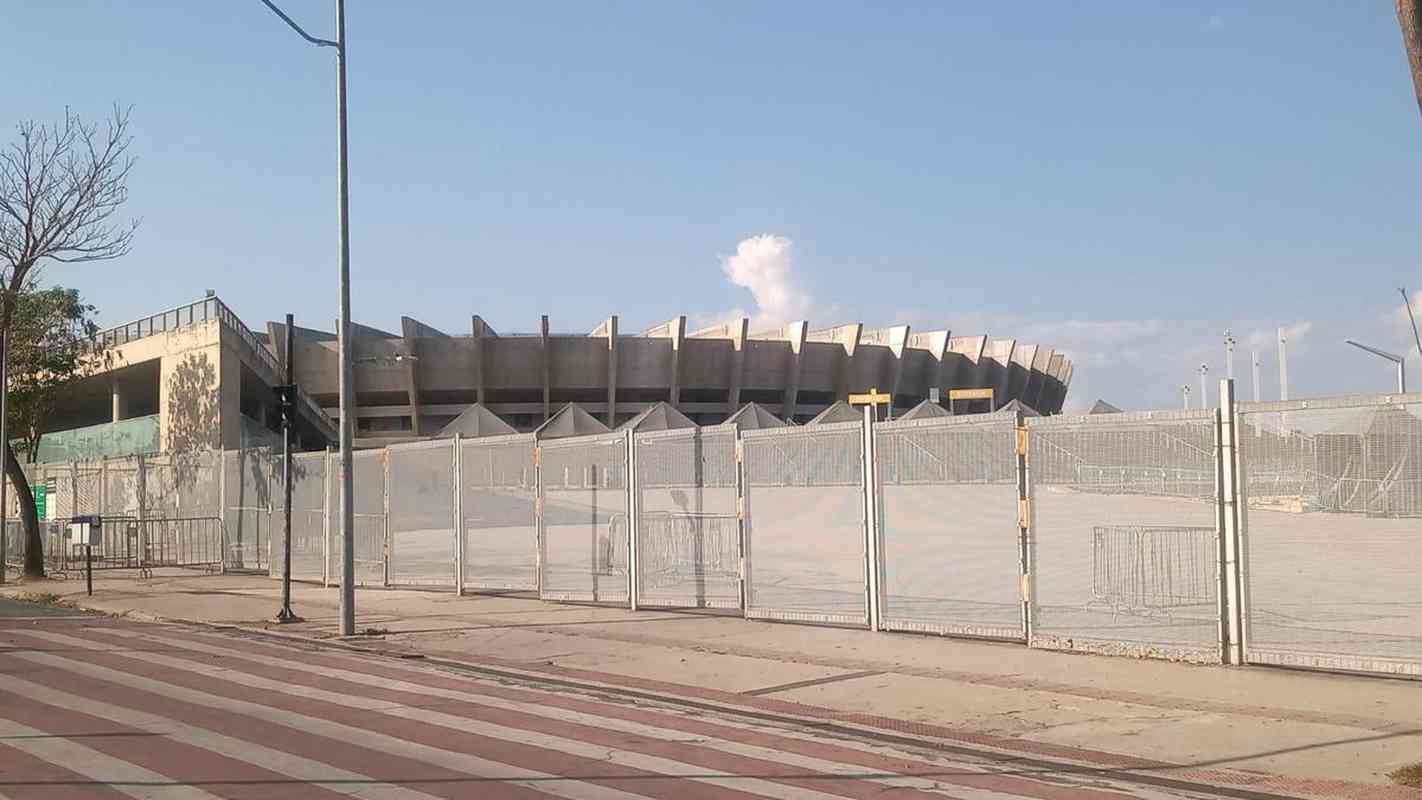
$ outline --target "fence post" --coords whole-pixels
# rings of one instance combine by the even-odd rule
[[[1221,613],[1222,662],[1226,664],[1243,664],[1241,552],[1239,488],[1241,480],[1239,466],[1237,413],[1233,379],[1220,380],[1220,408],[1217,412],[1217,465],[1219,480],[1220,553],[1221,557],[1219,602]]]
[[[749,599],[748,594],[750,577],[748,551],[748,528],[746,514],[746,486],[744,441],[737,423],[735,437],[736,489],[736,511],[738,534],[738,576],[740,603],[743,617],[748,614]]]
[[[382,516],[383,520],[383,558],[382,587],[390,587],[390,564],[392,552],[392,546],[390,528],[390,467],[389,446],[381,449],[381,457],[383,476]]]
[[[881,626],[882,582],[883,577],[882,552],[882,539],[880,527],[874,432],[876,404],[867,402],[864,406],[864,418],[862,426],[862,489],[864,497],[867,611],[870,631],[879,631]]]
[[[464,595],[465,573],[465,544],[464,517],[462,491],[462,435],[456,431],[453,440],[453,501],[452,506],[454,519],[455,553],[455,591],[458,596]]]
[[[137,459],[136,477],[137,489],[137,499],[138,537],[137,543],[138,551],[138,566],[140,570],[145,569],[147,558],[147,537],[146,514],[147,496],[146,487],[147,479],[146,470],[147,460],[145,456],[139,455]]]
[[[629,604],[630,610],[637,611],[639,606],[639,551],[638,542],[640,502],[637,477],[637,460],[635,450],[635,431],[629,429],[625,435],[626,460],[627,514],[628,544]]]
[[[1030,435],[1026,426],[1023,412],[1019,410],[1015,413],[1015,453],[1017,472],[1019,565],[1022,603],[1021,616],[1024,640],[1031,644],[1036,591],[1033,575],[1035,564],[1035,539],[1033,535],[1034,507],[1030,476]]]
[[[331,535],[331,492],[334,466],[340,462],[332,457],[332,447],[328,444],[326,448],[323,475],[323,501],[322,505],[323,521],[323,587],[329,588],[331,584],[330,577]]]
[[[217,515],[219,522],[221,555],[224,573],[226,567],[229,554],[226,519],[227,515],[226,490],[226,467],[227,451],[219,448],[218,455],[218,499],[219,507]]]
[[[543,594],[544,582],[544,564],[546,556],[546,547],[544,517],[543,509],[544,493],[542,470],[542,446],[535,437],[533,452],[535,495],[534,502],[535,544],[535,586],[541,598]]]

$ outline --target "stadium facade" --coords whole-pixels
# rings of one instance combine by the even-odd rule
[[[565,405],[573,402],[611,428],[664,401],[699,424],[717,424],[751,401],[784,420],[803,424],[851,393],[876,389],[893,393],[896,414],[936,395],[946,408],[954,389],[991,389],[993,398],[951,401],[955,413],[982,413],[1015,401],[1045,414],[1060,413],[1073,372],[1071,359],[1047,346],[979,335],[955,336],[948,329],[919,331],[905,325],[869,330],[860,322],[816,329],[803,320],[765,331],[752,330],[747,319],[689,332],[685,315],[637,333],[624,333],[614,315],[587,333],[554,333],[544,315],[535,334],[500,334],[476,314],[467,333],[450,333],[405,316],[398,332],[352,324],[358,445],[371,447],[432,436],[474,404],[480,404],[518,431],[532,431]],[[262,332],[251,330],[217,296],[210,297],[101,332],[99,338],[112,360],[81,381],[59,402],[40,447],[40,461],[74,460],[203,446],[230,448],[275,442],[279,419],[270,388],[281,381],[285,326],[271,321]],[[331,332],[299,326],[293,341],[296,381],[301,391],[299,437],[304,448],[321,447],[334,440],[338,395],[337,336]]]

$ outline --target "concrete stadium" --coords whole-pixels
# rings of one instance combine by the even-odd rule
[[[1072,360],[1049,347],[982,335],[952,336],[948,330],[916,331],[907,325],[868,330],[861,322],[816,329],[803,320],[765,331],[752,331],[747,319],[689,332],[685,315],[635,334],[624,333],[613,315],[587,333],[554,333],[545,315],[533,334],[501,334],[476,315],[467,334],[450,334],[406,316],[398,333],[353,324],[357,446],[371,447],[432,437],[477,403],[517,432],[533,431],[566,404],[574,403],[611,428],[663,401],[699,424],[717,424],[752,401],[784,421],[805,423],[850,394],[876,388],[893,394],[896,415],[930,398],[935,387],[945,408],[954,389],[991,389],[993,397],[951,401],[955,413],[982,413],[1015,402],[1045,415],[1060,413],[1072,375]],[[252,330],[215,295],[100,332],[110,360],[68,390],[52,414],[36,460],[46,463],[208,447],[228,449],[277,442],[278,416],[270,387],[281,382],[285,326],[270,321],[262,332]],[[295,330],[295,374],[301,397],[297,437],[303,450],[334,444],[338,399],[337,336],[331,332],[302,327]]]

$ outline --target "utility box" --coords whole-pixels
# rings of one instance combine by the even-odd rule
[[[77,517],[71,519],[69,526],[69,540],[71,545],[80,546],[99,547],[102,543],[102,518],[96,514],[91,516]]]

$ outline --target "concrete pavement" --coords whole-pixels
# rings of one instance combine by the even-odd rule
[[[1081,759],[1091,763],[1142,764],[1179,774],[1209,772],[1217,781],[1318,797],[1422,797],[1422,793],[1390,787],[1385,773],[1422,757],[1422,688],[1414,682],[1248,668],[1207,667],[1038,651],[1012,645],[757,622],[713,614],[643,611],[550,604],[519,597],[467,596],[400,590],[362,590],[358,596],[358,625],[371,631],[362,646],[630,687],[796,710],[892,730],[924,732],[947,741],[975,742],[1037,755]],[[94,598],[84,598],[82,582],[52,581],[4,589],[55,592],[97,611],[159,618],[263,626],[276,610],[280,583],[264,577],[184,575],[140,581],[128,576],[98,579]],[[306,621],[281,633],[328,638],[334,635],[337,591],[298,583],[293,604]]]

